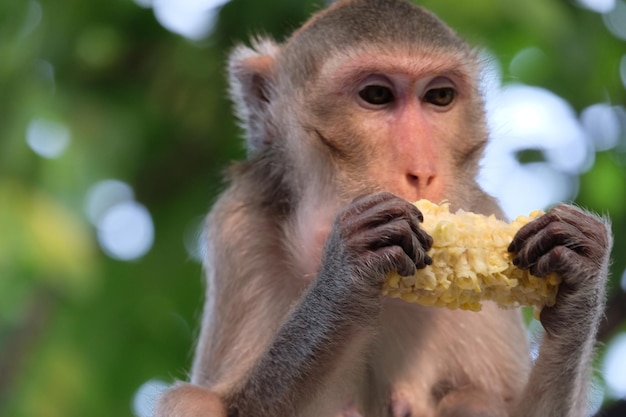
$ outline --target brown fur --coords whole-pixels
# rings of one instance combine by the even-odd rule
[[[519,265],[539,273],[558,271],[565,279],[555,307],[543,311],[542,322],[548,330],[535,367],[531,365],[525,331],[518,311],[503,311],[488,303],[480,313],[439,309],[382,299],[377,295],[385,275],[392,270],[410,272],[428,264],[429,237],[419,228],[419,212],[404,200],[449,200],[454,207],[502,217],[496,202],[479,188],[474,178],[487,137],[482,100],[476,85],[479,70],[475,51],[430,13],[401,0],[343,0],[318,13],[282,45],[260,38],[250,48],[242,46],[234,51],[229,65],[231,92],[248,139],[249,159],[233,167],[229,184],[208,217],[207,288],[205,311],[190,384],[182,384],[162,396],[157,417],[224,416],[438,416],[565,416],[584,416],[587,383],[595,335],[603,306],[610,237],[604,224],[592,215],[563,204],[522,231],[510,246]],[[441,76],[457,93],[452,106],[442,109],[400,94],[384,112],[356,106],[355,92],[363,79],[372,75],[401,84],[408,79],[415,87]]]

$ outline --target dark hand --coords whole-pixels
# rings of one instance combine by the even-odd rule
[[[541,322],[550,334],[558,333],[559,329],[566,330],[568,326],[578,325],[585,315],[592,313],[589,309],[597,309],[602,306],[611,242],[609,227],[600,219],[571,205],[560,204],[542,216],[521,228],[514,238],[508,249],[515,254],[512,262],[521,269],[529,269],[532,274],[538,277],[545,277],[554,271],[562,277],[555,307],[545,307],[541,314]]]
[[[348,207],[338,214],[326,245],[323,264],[327,267],[339,271],[351,282],[369,288],[369,292],[378,295],[385,277],[390,271],[396,271],[402,275],[413,275],[416,271],[432,263],[431,258],[425,253],[432,247],[432,238],[420,228],[419,224],[424,220],[419,210],[412,204],[389,193],[378,193],[360,197],[354,200]]]

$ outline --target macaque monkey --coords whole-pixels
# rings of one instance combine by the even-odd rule
[[[208,247],[205,266],[208,280],[205,310],[190,383],[177,385],[163,395],[156,410],[157,417],[358,416],[429,417],[567,417],[584,416],[595,337],[603,311],[611,237],[606,221],[563,203],[521,229],[510,244],[515,264],[542,278],[555,271],[563,277],[555,306],[543,309],[540,318],[545,331],[537,359],[532,363],[525,328],[518,310],[502,310],[487,302],[480,313],[429,307],[381,297],[381,286],[389,271],[410,275],[429,264],[432,238],[419,227],[424,217],[409,201],[425,198],[435,202],[448,200],[453,208],[504,217],[496,202],[481,189],[475,179],[488,134],[479,84],[479,54],[432,14],[403,0],[341,0],[315,15],[281,45],[265,38],[235,49],[229,63],[231,93],[247,139],[249,158],[231,168],[228,187],[214,205],[207,222]]]

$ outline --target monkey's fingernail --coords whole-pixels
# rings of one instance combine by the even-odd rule
[[[519,266],[520,262],[520,261],[519,257],[514,257],[512,260],[513,265],[515,266]]]
[[[432,265],[433,261],[431,257],[427,255],[425,255],[424,259],[424,263],[427,265]]]

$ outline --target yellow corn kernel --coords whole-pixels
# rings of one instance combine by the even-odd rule
[[[524,305],[540,308],[554,305],[560,278],[556,273],[542,279],[532,276],[528,271],[519,269],[511,263],[513,255],[506,250],[515,234],[522,226],[544,213],[536,210],[527,216],[520,216],[509,224],[492,216],[486,216],[460,210],[454,214],[450,213],[448,203],[438,205],[426,200],[421,200],[415,203],[424,216],[423,229],[433,237],[433,245],[428,254],[433,260],[432,264],[420,270],[412,277],[402,277],[396,272],[389,274],[383,287],[383,295],[400,298],[409,302],[415,302],[425,305],[477,311],[481,310],[481,301],[490,300],[505,308],[512,308]]]

